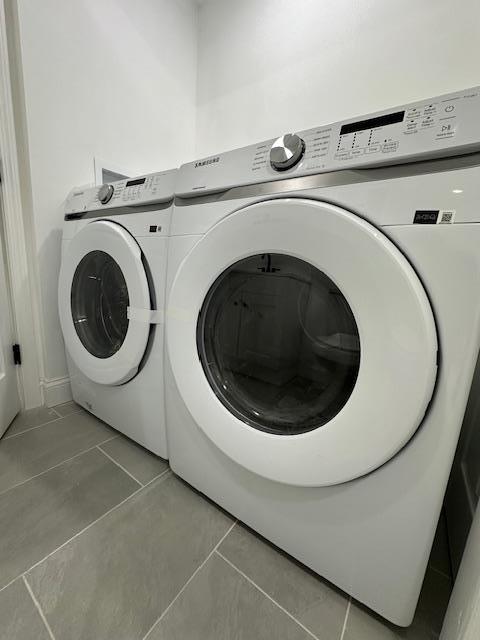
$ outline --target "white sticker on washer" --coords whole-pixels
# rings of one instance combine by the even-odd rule
[[[450,224],[454,223],[456,211],[454,210],[440,210],[439,213],[437,220],[437,224]]]
[[[134,308],[129,306],[127,309],[127,318],[130,320],[152,324],[164,324],[164,315],[162,310],[157,310]]]

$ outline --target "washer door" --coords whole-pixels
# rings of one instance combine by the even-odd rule
[[[108,221],[95,221],[84,227],[70,242],[63,258],[59,282],[59,314],[66,347],[73,361],[83,374],[93,381],[105,385],[117,385],[127,382],[135,375],[145,352],[151,325],[145,321],[146,312],[136,313],[132,310],[150,310],[151,306],[148,282],[141,256],[141,251],[136,241],[123,227]]]
[[[183,262],[171,288],[167,325],[167,343],[172,370],[180,393],[199,427],[227,456],[249,470],[272,480],[299,486],[318,486],[342,483],[372,471],[394,456],[419,427],[433,392],[437,369],[437,342],[435,324],[428,298],[415,272],[400,251],[376,228],[347,211],[329,204],[301,199],[282,199],[252,205],[235,212],[213,227],[197,244]]]

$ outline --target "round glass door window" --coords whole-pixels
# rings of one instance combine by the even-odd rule
[[[356,382],[360,361],[360,345],[358,329],[350,306],[338,287],[322,272],[307,262],[288,255],[270,253],[255,255],[238,261],[221,274],[209,290],[199,315],[197,329],[197,348],[206,377],[218,398],[235,416],[254,428],[281,435],[299,434],[318,428],[330,421],[348,401]]]
[[[121,347],[127,334],[129,322],[127,316],[127,309],[129,305],[129,298],[127,286],[122,272],[116,261],[105,252],[96,250],[85,255],[78,265],[74,275],[71,291],[71,311],[76,332],[83,345],[91,355],[103,359],[113,356]]]

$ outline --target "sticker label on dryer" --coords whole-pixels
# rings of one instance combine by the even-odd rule
[[[437,224],[438,219],[439,215],[439,210],[415,210],[414,221],[413,219],[414,224]]]
[[[454,210],[415,210],[414,221],[413,219],[414,224],[450,224],[454,223],[456,211]]]
[[[439,210],[439,215],[437,220],[437,224],[450,224],[454,223],[456,210],[441,210],[440,212]]]

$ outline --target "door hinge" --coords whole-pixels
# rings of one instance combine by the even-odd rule
[[[14,364],[16,365],[20,365],[22,364],[21,355],[21,349],[19,344],[14,344],[12,347],[13,352]]]

